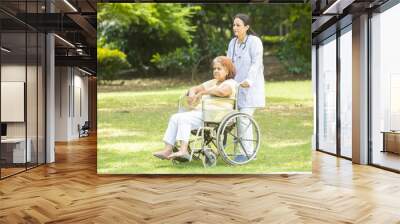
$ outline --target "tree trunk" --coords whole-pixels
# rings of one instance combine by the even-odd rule
[[[191,77],[191,82],[193,83],[196,72],[197,74],[197,69],[199,65],[202,61],[210,56],[209,54],[202,56],[192,68]]]

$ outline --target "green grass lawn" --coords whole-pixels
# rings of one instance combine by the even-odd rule
[[[169,161],[163,161],[153,157],[152,153],[163,148],[162,139],[170,116],[177,111],[177,98],[189,87],[183,85],[173,88],[160,88],[159,90],[111,91],[104,92],[100,91],[98,95],[98,144],[97,165],[98,173],[105,174],[125,174],[138,173],[142,174],[155,173],[199,173],[214,174],[225,173],[229,174],[238,173],[306,172],[311,172],[311,142],[313,111],[312,91],[311,81],[289,81],[285,82],[266,82],[267,108],[256,110],[255,118],[261,129],[261,146],[256,160],[241,166],[231,166],[218,159],[217,166],[210,168],[203,168],[201,161],[193,161],[189,163],[174,165]]]

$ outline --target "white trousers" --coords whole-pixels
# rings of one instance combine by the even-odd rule
[[[164,142],[170,145],[175,145],[175,141],[183,141],[187,143],[189,142],[190,135],[191,130],[197,129],[202,126],[202,112],[194,110],[194,111],[183,112],[172,115],[169,121],[168,126],[163,139]]]
[[[253,138],[253,128],[251,123],[249,119],[242,117],[244,118],[239,118],[238,125],[238,137],[241,137],[248,140]],[[249,156],[253,154],[253,142],[251,141],[242,141],[243,147],[241,147]],[[257,108],[242,108],[238,110],[240,111],[239,112],[247,114],[251,116],[252,117],[256,109]]]

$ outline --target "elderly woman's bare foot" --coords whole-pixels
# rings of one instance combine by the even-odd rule
[[[171,159],[176,159],[182,161],[189,161],[190,159],[190,154],[187,152],[182,152],[178,151],[178,152],[173,153],[166,158]]]
[[[168,159],[170,158],[168,158],[171,154],[171,152],[163,150],[164,151],[161,151],[153,153],[153,157],[154,156],[158,158],[163,160]]]

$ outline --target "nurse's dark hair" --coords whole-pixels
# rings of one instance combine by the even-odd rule
[[[243,21],[243,22],[245,26],[249,25],[249,29],[247,30],[247,34],[252,34],[250,35],[258,36],[257,33],[254,32],[251,27],[251,19],[249,15],[243,13],[239,13],[234,16],[233,20],[237,18]]]

